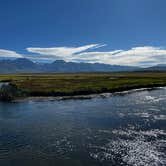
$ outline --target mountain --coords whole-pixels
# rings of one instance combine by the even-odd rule
[[[166,64],[158,64],[158,65],[150,67],[143,69],[146,71],[166,71]]]
[[[27,59],[23,58],[18,58],[20,59],[10,60],[0,60],[0,73],[25,73],[30,72],[30,73],[34,72],[38,70],[38,65]]]
[[[22,58],[18,58],[20,59],[8,60],[0,60],[0,73],[60,73],[64,72],[66,73],[85,72],[109,72],[128,71],[133,71],[138,69],[140,68],[129,66],[111,65],[96,63],[93,64],[89,63],[82,63],[66,62],[62,60],[58,60],[52,63],[35,63],[31,61],[28,59]]]

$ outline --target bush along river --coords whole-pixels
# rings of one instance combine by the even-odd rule
[[[9,82],[0,82],[0,101],[4,101],[9,102],[15,100],[15,99],[20,98],[27,97],[27,94],[21,90],[16,87],[16,86]]]
[[[159,88],[154,90],[149,90],[137,91],[130,93],[126,92],[112,95],[110,94],[105,94],[106,98],[99,97],[95,97],[91,99],[83,100],[67,100],[38,102],[29,100],[24,102],[0,102],[0,165],[5,166],[86,166],[141,166],[166,166],[166,88]]]

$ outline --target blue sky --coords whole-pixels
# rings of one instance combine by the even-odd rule
[[[67,61],[82,62],[88,62],[92,63],[96,62],[114,64],[144,66],[149,66],[161,63],[166,63],[166,0],[46,0],[0,0],[0,57],[4,57],[8,58],[15,57],[26,57],[35,60],[52,61],[58,59],[62,59]]]

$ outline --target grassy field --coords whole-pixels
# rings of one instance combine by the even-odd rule
[[[16,86],[16,87],[30,96],[45,96],[76,95],[87,94],[107,92],[113,92],[127,90],[135,88],[150,87],[162,86],[166,86],[166,72],[129,72],[127,73],[97,73],[63,74],[32,74],[4,75],[0,75],[0,81],[10,81],[12,85]]]

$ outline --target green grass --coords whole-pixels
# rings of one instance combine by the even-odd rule
[[[146,87],[165,86],[166,84],[166,72],[129,72],[127,73],[93,73],[71,74],[32,74],[10,75],[0,75],[0,81],[9,81],[19,89],[25,92],[31,96],[48,96],[69,95],[75,95],[86,94],[106,92],[110,92],[121,91],[136,88]]]

